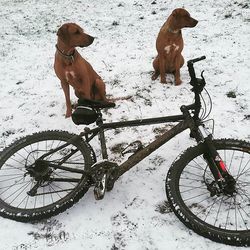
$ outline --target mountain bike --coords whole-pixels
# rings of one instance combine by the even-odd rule
[[[202,56],[188,61],[187,65],[189,69],[191,89],[194,94],[194,103],[180,106],[181,113],[177,115],[152,118],[104,123],[101,110],[114,107],[115,103],[82,99],[78,99],[78,104],[72,116],[73,121],[77,124],[97,124],[92,128],[87,127],[78,135],[69,133],[65,131],[46,131],[33,134],[17,140],[0,153],[0,215],[7,218],[23,222],[35,221],[56,215],[75,204],[92,186],[96,200],[103,199],[106,191],[111,191],[119,177],[172,138],[186,129],[190,129],[190,136],[196,140],[197,145],[189,148],[174,161],[167,174],[165,184],[167,198],[171,208],[178,218],[189,228],[201,235],[215,241],[236,246],[250,246],[250,192],[248,188],[250,184],[250,143],[242,140],[226,139],[214,139],[212,135],[206,128],[204,124],[209,112],[204,112],[202,105],[202,92],[205,88],[206,83],[202,72],[201,77],[197,79],[193,64],[206,58]],[[163,123],[176,123],[173,127],[145,146],[140,141],[136,141],[127,146],[121,153],[131,153],[130,157],[119,165],[115,162],[108,159],[105,135],[106,130],[136,126],[144,126]],[[97,135],[100,144],[102,160],[97,160],[96,154],[90,143]]]

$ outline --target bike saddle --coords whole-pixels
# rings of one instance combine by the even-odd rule
[[[78,98],[78,105],[94,108],[111,108],[115,107],[115,103],[106,101],[95,100],[87,99],[80,98],[79,100]]]

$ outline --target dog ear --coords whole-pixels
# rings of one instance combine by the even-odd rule
[[[174,17],[176,17],[178,14],[178,9],[174,9],[176,10],[173,10],[172,15]]]
[[[68,36],[68,27],[67,25],[63,25],[58,29],[57,34],[57,35],[62,41],[67,42]]]

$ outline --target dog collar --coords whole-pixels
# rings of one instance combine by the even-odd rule
[[[75,49],[74,50],[70,55],[69,53],[69,55],[64,53],[64,52],[60,50],[57,44],[55,46],[60,55],[67,59],[72,61],[73,62],[74,61]]]
[[[173,30],[170,28],[168,28],[168,32],[175,34],[180,33],[180,30]]]

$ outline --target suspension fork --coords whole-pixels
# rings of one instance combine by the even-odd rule
[[[228,173],[225,165],[214,146],[212,143],[212,136],[210,135],[204,139],[205,151],[205,152],[203,156],[207,162],[210,169],[216,181],[217,180],[218,180],[225,177]]]
[[[230,181],[230,185],[235,183],[235,182],[234,178],[230,175],[224,162],[217,151],[212,141],[212,135],[207,133],[203,126],[201,124],[198,128],[198,130],[200,134],[203,139],[205,147],[205,152],[203,156],[207,163],[216,181],[224,180],[229,183]]]
[[[205,148],[205,152],[203,156],[207,163],[214,177],[215,181],[217,181],[228,177],[233,178],[228,172],[225,164],[218,153],[212,141],[212,135],[208,133],[206,129],[204,127],[198,116],[200,109],[201,106],[199,94],[198,92],[195,92],[195,103],[191,105],[187,106],[182,106],[181,108],[182,112],[188,116],[190,116],[189,109],[193,108],[195,109],[195,113],[193,117],[192,116],[193,121],[193,125],[194,126],[190,127],[191,131],[190,136],[196,139],[197,143],[202,142],[204,142]]]

